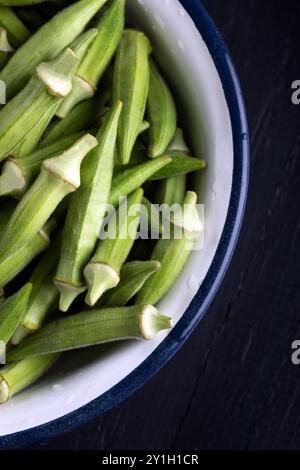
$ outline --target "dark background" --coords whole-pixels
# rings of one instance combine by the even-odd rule
[[[300,338],[299,249],[300,223],[299,208],[300,170],[300,108],[291,104],[291,83],[300,77],[299,45],[300,41],[300,0],[205,0],[205,4],[225,38],[237,69],[245,97],[249,120],[251,139],[251,180],[249,198],[243,230],[230,268],[214,302],[205,318],[178,354],[143,388],[120,406],[85,427],[32,448],[39,449],[167,449],[300,449],[300,368],[291,364],[291,342]]]

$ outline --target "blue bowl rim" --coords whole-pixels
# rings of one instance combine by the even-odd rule
[[[179,322],[156,350],[139,366],[125,378],[101,396],[79,409],[53,421],[24,431],[0,437],[0,448],[15,448],[39,441],[46,441],[59,434],[73,429],[86,423],[119,404],[140,388],[147,381],[173,356],[188,338],[206,312],[218,289],[229,265],[237,242],[243,219],[247,197],[249,174],[249,140],[247,118],[244,102],[238,78],[231,58],[221,35],[200,0],[180,0],[182,5],[190,15],[203,38],[213,59],[222,83],[230,115],[233,133],[234,155],[233,183],[228,213],[222,236],[215,256],[205,279],[190,305]]]

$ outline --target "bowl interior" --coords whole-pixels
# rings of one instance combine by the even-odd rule
[[[154,54],[177,97],[181,123],[185,129],[195,154],[204,156],[208,163],[208,169],[195,179],[194,186],[199,195],[200,202],[204,204],[205,227],[204,238],[194,252],[176,284],[160,305],[160,310],[173,318],[175,323],[181,318],[202,283],[213,260],[224,226],[228,209],[232,184],[233,162],[233,144],[230,118],[221,82],[209,52],[193,22],[177,0],[128,0],[128,17],[131,24],[145,31],[154,45]],[[81,407],[102,394],[119,382],[144,361],[163,340],[166,335],[162,333],[154,342],[130,342],[91,349],[67,355],[59,367],[53,369],[45,379],[12,399],[11,402],[0,407],[0,436],[22,431],[48,422],[63,416]]]

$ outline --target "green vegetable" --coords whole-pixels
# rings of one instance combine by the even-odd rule
[[[109,227],[113,231],[108,231],[108,237],[100,242],[94,255],[83,271],[89,289],[85,300],[88,305],[93,306],[106,291],[118,285],[120,281],[120,270],[127,258],[135,241],[140,218],[140,206],[144,192],[138,188],[128,199],[126,209],[122,204],[116,214],[116,217]]]
[[[35,357],[31,357],[12,365],[6,367],[0,370],[0,403],[2,404],[8,401],[11,397],[31,385],[47,372],[50,367],[55,363],[59,356],[58,354],[50,354]]]
[[[40,174],[28,191],[23,197],[17,206],[10,219],[0,241],[0,255],[11,253],[29,241],[40,229],[51,215],[58,205],[66,195],[76,190],[80,185],[80,170],[81,162],[89,151],[96,146],[98,142],[93,136],[86,134],[69,149],[59,156],[44,161]]]
[[[7,37],[7,31],[4,29],[0,27],[0,69],[4,66],[9,59],[12,53],[13,53],[13,49],[10,44]]]
[[[150,140],[149,155],[153,158],[163,154],[170,143],[176,131],[177,115],[174,101],[170,91],[165,81],[159,72],[154,62],[155,61],[150,61],[150,79],[148,100],[147,109],[148,116],[150,123],[150,130],[149,134]]]
[[[121,164],[125,165],[129,163],[132,150],[140,131],[144,116],[149,85],[149,55],[152,49],[149,41],[145,35],[141,32],[133,30],[126,30],[123,35],[117,54],[115,66],[114,76],[113,97],[114,101],[121,100],[124,106],[120,120],[118,135],[118,156]]]
[[[53,245],[47,250],[34,270],[29,280],[29,281],[32,286],[32,291],[30,295],[25,314],[21,321],[12,338],[11,343],[15,345],[19,344],[27,335],[41,328],[45,316],[58,297],[58,292],[53,282],[53,278],[58,260],[59,256],[60,242],[60,237],[55,240]]]
[[[8,39],[13,48],[18,48],[22,44],[27,41],[30,36],[30,32],[10,7],[0,5],[0,27],[6,30],[8,35]]]
[[[80,189],[74,194],[70,204],[63,234],[63,240],[60,260],[57,271],[55,282],[60,292],[60,309],[66,312],[77,296],[87,288],[82,275],[85,266],[91,257],[97,241],[105,213],[111,185],[118,122],[123,103],[117,102],[107,116],[103,125],[97,135],[99,144],[88,156],[82,166],[82,183]]]
[[[51,323],[45,326],[40,330],[24,340],[17,348],[11,350],[7,356],[7,361],[10,362],[21,360],[33,356],[76,349],[113,341],[117,341],[132,338],[149,340],[154,338],[160,331],[171,328],[171,319],[159,313],[156,308],[150,305],[137,305],[132,307],[111,308],[107,308],[75,314]]]
[[[63,102],[60,106],[57,112],[58,117],[65,118],[77,103],[93,96],[97,88],[99,82],[103,74],[114,54],[120,41],[124,27],[124,18],[125,0],[113,0],[105,11],[96,25],[99,31],[85,58],[80,65],[76,75],[73,80],[73,88],[71,93]]]
[[[169,163],[172,160],[168,157],[163,156],[149,161],[140,165],[134,166],[119,172],[114,176],[112,185],[112,189],[109,200],[109,203],[113,205],[119,205],[119,198],[130,194],[136,189],[142,185],[154,174]]]
[[[38,231],[28,242],[17,249],[9,253],[3,252],[0,256],[0,288],[5,286],[17,276],[35,257],[47,248],[50,242],[49,236],[55,226],[55,221],[51,218],[40,231]]]
[[[107,292],[99,302],[99,306],[104,305],[108,307],[118,307],[125,306],[139,291],[143,286],[147,279],[160,269],[160,263],[156,261],[134,261],[124,264],[122,268],[121,267],[120,281],[119,285],[114,289]]]
[[[6,345],[8,344],[13,334],[17,328],[23,318],[30,294],[32,289],[32,285],[28,283],[15,294],[4,301],[0,306],[0,341]]]
[[[0,80],[3,80],[7,85],[7,98],[11,98],[22,89],[34,71],[35,67],[43,61],[48,61],[54,58],[83,31],[87,24],[107,0],[82,0],[61,11],[57,15],[44,25],[22,46],[18,50],[6,66],[0,73]]]
[[[202,230],[202,224],[199,217],[196,206],[197,197],[195,193],[191,192],[187,192],[183,203],[189,208],[182,214],[175,215],[172,221],[173,225],[183,229],[182,237],[177,239],[175,237],[170,239],[163,239],[159,240],[152,254],[151,259],[161,262],[161,267],[144,285],[137,297],[137,303],[149,303],[156,304],[168,291],[172,286],[178,277],[189,257],[194,243],[199,236]]]

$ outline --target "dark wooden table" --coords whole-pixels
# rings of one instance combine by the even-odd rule
[[[245,221],[235,256],[218,295],[205,318],[187,343],[171,362],[141,390],[120,406],[86,426],[34,448],[45,449],[270,449],[300,449],[300,366],[293,366],[291,360],[291,344],[294,339],[300,339],[299,240],[300,234],[299,207],[300,175],[300,108],[291,104],[291,83],[300,77],[299,47],[300,41],[300,0],[205,0],[205,4],[225,37],[238,71],[247,104],[252,143],[250,192]]]

